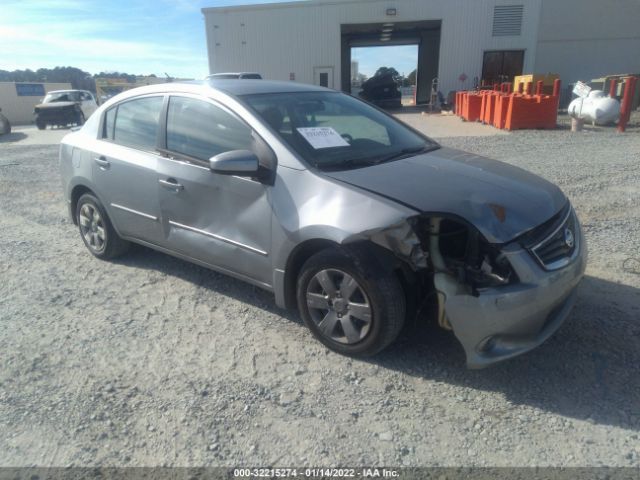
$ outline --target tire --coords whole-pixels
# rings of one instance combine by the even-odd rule
[[[76,122],[75,122],[77,126],[81,126],[84,125],[85,121],[85,119],[84,114],[80,111],[81,112],[77,112]]]
[[[76,208],[76,218],[82,240],[87,248],[95,257],[105,260],[114,258],[123,254],[129,249],[130,243],[120,238],[114,228],[104,208],[98,199],[93,195],[88,193],[81,196],[78,201]]]
[[[358,357],[372,356],[385,348],[395,340],[402,329],[405,320],[406,310],[405,294],[400,283],[393,273],[379,266],[374,256],[367,253],[363,248],[352,248],[345,249],[326,249],[310,257],[301,268],[297,283],[297,301],[299,310],[304,322],[319,341],[332,350],[342,354]]]
[[[43,130],[46,129],[47,124],[44,122],[38,119],[36,119],[36,125],[39,130]]]
[[[2,115],[0,113],[0,134],[10,134],[11,132],[11,125],[8,119]]]

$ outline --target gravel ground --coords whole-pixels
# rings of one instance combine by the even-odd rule
[[[569,131],[519,132],[507,136],[441,139],[442,143],[512,162],[558,183],[572,200],[583,223],[590,250],[590,263],[574,314],[553,338],[532,353],[483,371],[466,371],[462,349],[450,334],[419,326],[373,360],[359,361],[332,354],[315,341],[294,314],[277,309],[271,295],[244,283],[141,247],[113,264],[94,259],[86,250],[67,216],[60,188],[56,145],[0,143],[0,466],[86,466],[205,466],[402,465],[425,466],[640,466],[640,260],[626,260],[640,255],[640,136],[601,130],[572,135]]]

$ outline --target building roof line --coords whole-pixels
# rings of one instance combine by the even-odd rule
[[[300,0],[294,1],[272,3],[254,4],[229,6],[209,7],[205,7],[201,9],[202,14],[211,13],[221,13],[229,11],[242,11],[267,10],[279,8],[304,7],[351,4],[356,3],[385,3],[389,0]]]

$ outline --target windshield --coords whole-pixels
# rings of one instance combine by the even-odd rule
[[[310,164],[318,168],[336,170],[360,167],[393,160],[439,147],[437,143],[416,133],[391,117],[365,103],[350,96],[337,92],[299,92],[246,95],[244,99],[281,137],[291,148]]]
[[[70,101],[79,101],[77,92],[58,92],[56,93],[50,93],[45,96],[43,103],[61,102]]]

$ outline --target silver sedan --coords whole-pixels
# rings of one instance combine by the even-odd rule
[[[371,105],[347,95],[324,88],[293,83],[258,80],[211,80],[200,83],[174,83],[133,89],[104,103],[80,130],[65,136],[60,147],[61,172],[70,213],[89,252],[106,260],[124,253],[132,241],[241,279],[274,293],[277,305],[297,309],[315,337],[334,351],[356,356],[374,355],[395,340],[407,319],[425,316],[456,335],[464,348],[469,367],[481,367],[526,352],[546,340],[570,314],[586,264],[586,246],[577,217],[564,194],[555,185],[518,168],[475,155],[443,147]]]

